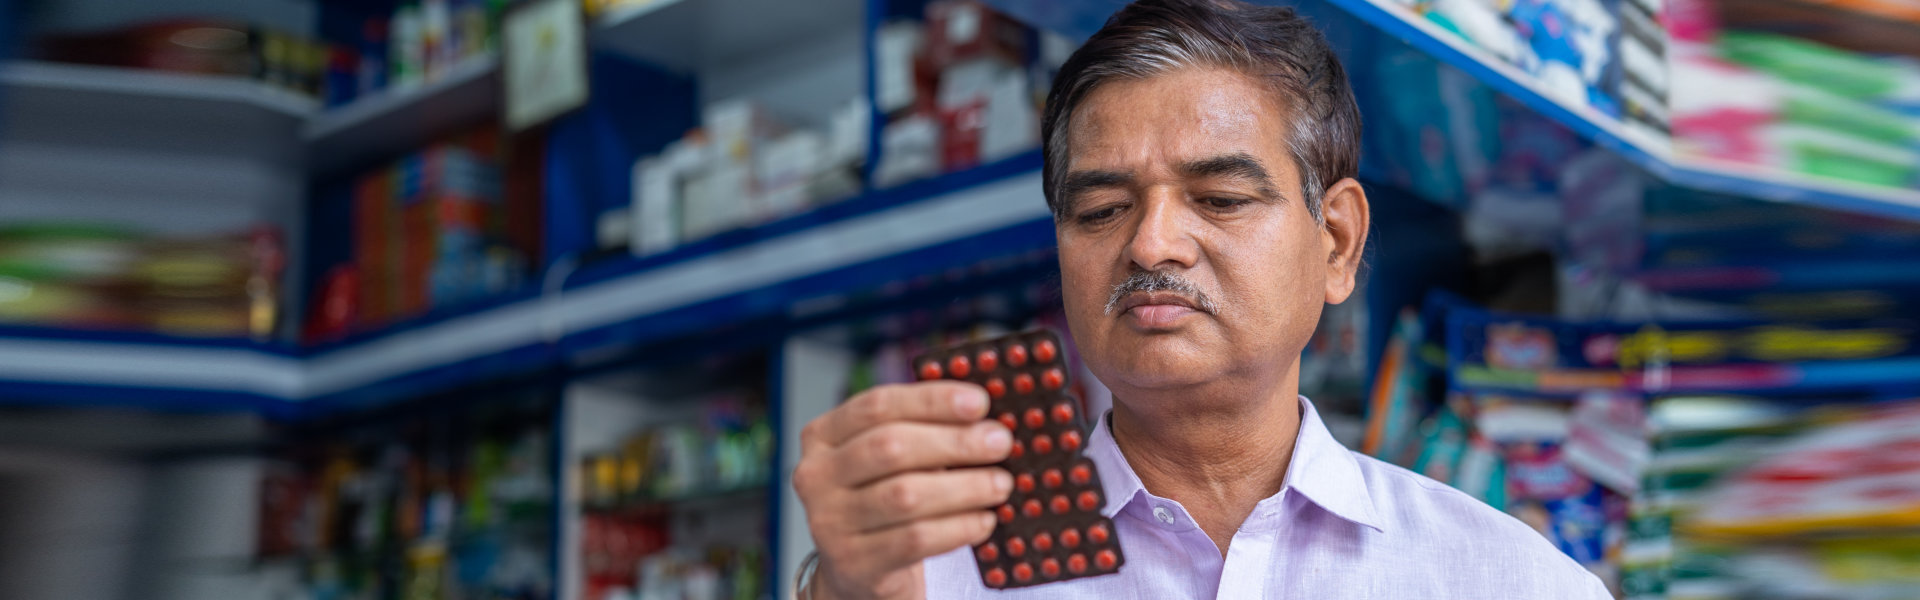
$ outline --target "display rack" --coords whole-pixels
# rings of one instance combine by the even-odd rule
[[[1014,245],[1050,245],[1051,229],[1038,186],[1039,156],[1036,152],[893,190],[880,190],[796,216],[698,241],[658,256],[620,259],[554,278],[543,292],[477,310],[406,323],[345,345],[309,351],[238,344],[222,346],[133,338],[83,339],[27,334],[0,337],[0,353],[20,360],[0,362],[0,379],[11,385],[56,386],[66,395],[86,396],[89,389],[141,403],[198,392],[284,404],[442,388],[507,368],[539,369],[589,353],[699,331],[701,327],[786,313],[812,300],[885,282],[880,277],[935,268],[920,263],[937,247],[944,264],[966,264],[999,249],[966,247],[966,240],[995,238]],[[441,128],[497,109],[498,61],[488,58],[463,64],[448,76],[409,91],[377,95],[336,110],[317,113],[310,102],[250,81],[22,63],[0,72],[18,102],[83,93],[149,104],[165,101],[179,111],[217,111],[237,105],[304,122],[303,138],[321,173],[415,144]],[[1695,189],[1769,200],[1905,218],[1920,218],[1920,191],[1880,188],[1672,154],[1664,141],[1640,134],[1586,106],[1557,98],[1524,73],[1385,0],[1329,0],[1330,6],[1364,21],[1383,43],[1397,40],[1460,70],[1670,182]],[[810,27],[860,15],[862,2],[836,2],[824,8],[763,0],[664,0],[609,14],[593,29],[594,44],[683,72],[762,53]],[[1072,36],[1085,36],[1119,3],[1113,0],[1082,0],[1041,6],[995,0],[995,6],[1036,25]],[[765,18],[731,19],[741,13]]]
[[[1465,72],[1600,145],[1614,151],[1643,168],[1672,183],[1697,190],[1908,219],[1920,219],[1920,191],[1885,188],[1691,156],[1676,155],[1667,142],[1625,127],[1619,120],[1599,113],[1585,104],[1569,102],[1550,93],[1532,77],[1428,21],[1411,17],[1405,9],[1384,0],[1327,0],[1387,33]]]
[[[570,356],[602,349],[612,340],[636,345],[714,325],[780,315],[810,300],[867,289],[939,265],[958,267],[1029,246],[1050,245],[1050,218],[1038,191],[1039,154],[1029,153],[971,170],[856,198],[809,213],[697,242],[662,255],[618,261],[587,269],[541,296],[426,323],[413,323],[356,343],[311,354],[233,342],[172,343],[154,340],[152,336],[90,336],[86,339],[36,339],[23,332],[0,339],[0,380],[9,385],[63,385],[63,396],[123,395],[136,404],[170,404],[195,391],[273,404],[339,401],[365,395],[406,395],[500,374],[501,367],[537,371]],[[944,256],[915,255],[928,249]]]
[[[674,517],[715,508],[761,519],[775,597],[790,597],[791,574],[811,547],[803,511],[786,477],[799,459],[799,429],[848,393],[858,347],[875,345],[861,323],[891,311],[947,316],[965,312],[962,298],[985,290],[1031,292],[1030,302],[1055,302],[1054,225],[1041,191],[1042,154],[1037,149],[973,167],[809,207],[801,212],[691,240],[655,254],[573,252],[515,291],[465,306],[442,307],[395,325],[313,348],[235,339],[187,339],[161,335],[0,327],[0,403],[104,404],[170,411],[249,411],[310,425],[333,415],[392,420],[380,408],[398,410],[429,399],[454,412],[475,410],[474,400],[526,382],[563,398],[553,406],[553,573],[579,571],[582,522],[609,514]],[[4,63],[5,100],[45,114],[72,115],[77,107],[163,121],[237,123],[216,132],[230,144],[272,148],[290,179],[328,180],[392,157],[501,112],[501,60],[491,54],[461,63],[418,86],[379,92],[335,108],[252,80],[26,62]],[[651,368],[671,379],[694,379],[691,362],[742,351],[766,355],[767,376],[733,377],[764,384],[766,419],[776,433],[766,485],[735,485],[586,506],[577,495],[579,454],[590,445],[598,452],[662,410],[635,393],[601,402],[577,388],[601,376]],[[1688,190],[1890,217],[1920,220],[1920,192],[1858,184],[1675,154],[1668,141],[1551,92],[1533,77],[1387,0],[1326,0],[1304,10],[1362,44],[1403,45],[1514,99],[1530,116],[1551,120],[1656,176]],[[741,82],[815,58],[789,48],[815,46],[845,29],[866,28],[860,60],[874,63],[874,29],[897,1],[658,0],[628,5],[600,17],[589,31],[594,48],[643,61],[699,83],[697,104],[741,95]],[[1452,209],[1369,179],[1380,234],[1420,221],[1380,239],[1417,239],[1431,247],[1458,228]],[[987,1],[1030,24],[1080,38],[1095,30],[1121,0]],[[1435,274],[1424,278],[1375,276],[1368,302],[1390,308],[1438,286]],[[1384,275],[1427,267],[1384,255],[1369,267]],[[29,133],[59,133],[58,123],[32,124]],[[1643,277],[1698,278],[1698,273],[1652,272]],[[867,158],[879,162],[879,141],[872,141]],[[345,236],[308,227],[300,235]],[[870,88],[875,65],[862,64]],[[634,113],[665,120],[643,106]],[[188,127],[168,122],[168,136]],[[1424,211],[1388,204],[1397,198]]]
[[[364,164],[424,145],[451,128],[487,119],[501,111],[499,61],[496,55],[483,55],[457,64],[436,79],[412,88],[386,90],[319,113],[305,124],[302,135],[308,148],[310,171],[317,174],[333,173]]]
[[[504,355],[533,356],[552,346],[559,349],[556,359],[602,347],[611,339],[630,345],[698,331],[703,327],[782,314],[811,298],[874,287],[890,280],[886,274],[845,273],[826,281],[806,281],[845,268],[898,260],[913,251],[1038,222],[1051,222],[1038,190],[1037,155],[1027,155],[896,193],[886,192],[846,201],[849,210],[840,214],[812,214],[739,232],[732,240],[714,240],[651,259],[639,259],[580,274],[577,282],[533,299],[398,332],[309,358],[310,369],[289,399],[302,400],[352,393],[358,388],[415,377],[463,377],[457,372],[432,373],[469,361]],[[962,264],[1005,250],[988,246],[953,259]]]
[[[1920,190],[1880,187],[1698,157],[1676,155],[1666,140],[1627,127],[1618,119],[1603,114],[1581,102],[1571,102],[1552,94],[1530,75],[1388,0],[1325,0],[1329,4],[1365,22],[1381,33],[1470,75],[1481,82],[1517,100],[1535,112],[1620,155],[1664,180],[1695,190],[1913,220],[1920,219]],[[989,0],[995,7],[1046,28],[1082,38],[1092,34],[1106,15],[1125,3],[1112,0],[1078,0],[1037,6],[1006,0]]]

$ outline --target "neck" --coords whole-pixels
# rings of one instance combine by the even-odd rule
[[[1265,391],[1233,390],[1182,391],[1175,393],[1128,393],[1124,398],[1116,391],[1111,427],[1115,442],[1149,493],[1180,502],[1225,555],[1233,535],[1259,502],[1277,493],[1283,485],[1300,422],[1296,363],[1282,380],[1262,387]]]

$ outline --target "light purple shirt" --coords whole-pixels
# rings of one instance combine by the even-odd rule
[[[1095,429],[1085,451],[1098,467],[1108,501],[1102,512],[1113,518],[1126,562],[1117,574],[1005,591],[984,588],[968,547],[924,561],[929,600],[1079,598],[1103,600],[1204,598],[1330,600],[1462,599],[1603,600],[1612,598],[1599,580],[1522,522],[1442,483],[1346,449],[1333,439],[1310,402],[1302,396],[1299,433],[1281,491],[1259,502],[1232,538],[1225,558],[1180,503],[1148,493],[1114,442],[1106,418]]]

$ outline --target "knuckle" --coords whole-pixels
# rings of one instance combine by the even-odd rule
[[[929,554],[936,543],[938,535],[937,529],[932,523],[920,522],[905,527],[902,532],[901,546],[905,554],[917,556]]]
[[[883,502],[886,509],[897,514],[911,514],[921,507],[923,503],[923,498],[908,481],[901,481],[897,480],[888,484],[884,490]]]
[[[817,543],[823,545],[834,545],[841,538],[841,534],[847,529],[847,522],[843,510],[838,505],[824,506],[809,507],[806,517],[809,531],[813,533]]]
[[[864,393],[848,404],[847,408],[853,416],[865,423],[871,424],[880,423],[888,418],[888,403],[887,398],[891,395],[889,386],[883,386]]]
[[[872,436],[867,444],[866,453],[869,459],[875,464],[890,472],[906,466],[908,449],[906,444],[895,436],[880,433]]]
[[[816,485],[816,478],[819,477],[817,464],[818,460],[802,460],[793,470],[791,477],[791,484],[796,494],[801,497],[803,501],[809,496]]]
[[[801,430],[799,434],[799,439],[803,447],[815,444],[820,441],[823,435],[823,430],[826,426],[824,423],[828,417],[824,415],[808,422]]]

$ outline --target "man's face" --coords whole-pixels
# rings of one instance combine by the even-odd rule
[[[1189,67],[1141,80],[1107,82],[1095,90],[1075,111],[1068,135],[1069,153],[1057,198],[1065,209],[1057,224],[1066,313],[1076,341],[1094,373],[1123,397],[1145,391],[1171,391],[1232,382],[1274,382],[1293,375],[1293,364],[1316,325],[1323,303],[1343,301],[1354,281],[1341,252],[1343,220],[1323,228],[1309,213],[1300,192],[1300,179],[1287,146],[1287,110],[1254,80],[1233,71]],[[1360,194],[1350,179],[1336,186],[1344,195]],[[1360,229],[1364,244],[1365,196],[1359,196]],[[1349,216],[1329,213],[1330,222]]]

